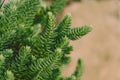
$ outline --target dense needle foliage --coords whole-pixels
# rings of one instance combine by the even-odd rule
[[[4,0],[0,0],[0,80],[79,80],[82,73],[83,67],[82,62],[79,58],[78,63],[78,64],[74,73],[69,77],[63,78],[61,75],[61,70],[62,66],[69,63],[70,61],[70,57],[66,56],[66,55],[70,53],[73,49],[71,45],[69,45],[70,40],[75,40],[79,38],[80,38],[86,34],[91,31],[91,27],[87,26],[85,26],[74,28],[70,28],[71,21],[71,17],[70,15],[66,15],[62,21],[58,24],[56,22],[56,17],[55,19],[56,14],[62,10],[65,5],[67,1],[65,0],[57,0],[53,1],[50,6],[46,6],[44,1],[40,0],[12,0],[8,2],[10,3],[4,4]]]

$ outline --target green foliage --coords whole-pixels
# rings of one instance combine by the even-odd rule
[[[33,72],[31,76],[33,76],[33,79],[31,80],[49,80],[49,76],[47,75],[49,75],[53,72],[51,71],[60,67],[58,66],[62,65],[59,63],[59,61],[61,58],[61,50],[57,49],[56,50],[53,54],[48,56],[48,57],[41,59],[39,59],[31,65],[30,70],[32,72]],[[35,67],[36,65],[37,67],[38,68]]]
[[[82,60],[79,59],[78,62],[78,64],[75,71],[72,76],[75,77],[75,80],[80,80],[81,76],[82,76],[83,68],[83,64]]]
[[[72,59],[68,56],[73,49],[73,47],[69,44],[70,40],[75,40],[85,35],[89,32],[91,31],[91,27],[87,26],[80,27],[76,28],[70,28],[71,22],[71,17],[70,15],[66,15],[62,21],[58,24],[56,22],[55,15],[62,10],[65,5],[67,1],[68,0],[59,0],[53,1],[53,2],[50,6],[46,7],[44,5],[45,3],[41,0],[15,0],[17,1],[12,0],[8,3],[3,5],[3,1],[1,0],[0,1],[0,80],[79,80],[81,76],[83,69],[83,64],[81,60],[78,60],[78,64],[75,71],[70,77],[64,78],[61,75],[61,69],[64,65],[69,63]]]
[[[48,10],[52,12],[54,14],[56,14],[61,11],[66,4],[67,2],[67,0],[55,0],[51,5]]]
[[[91,31],[91,27],[87,26],[82,26],[84,27],[72,28],[74,29],[69,29],[67,33],[67,37],[72,40],[76,40],[76,39],[80,38],[85,35],[89,32]]]
[[[0,8],[1,8],[5,0],[0,0]]]
[[[10,71],[7,70],[6,73],[6,80],[14,80],[15,79],[14,74]]]
[[[55,18],[51,12],[48,12],[48,14],[47,18],[48,18],[46,22],[46,24],[44,28],[44,30],[43,28],[40,34],[40,36],[35,37],[34,40],[33,45],[32,43],[34,50],[33,48],[33,53],[37,54],[38,55],[40,56],[38,57],[43,57],[49,55],[47,54],[51,53],[50,49],[51,51],[51,46],[54,42],[54,39],[53,39],[55,35],[54,32],[56,28],[55,27]],[[40,45],[41,44],[43,45]]]
[[[0,80],[5,80],[10,78],[9,74],[7,74],[9,69],[8,69],[11,63],[10,61],[13,55],[13,51],[11,49],[7,49],[3,51],[0,51]],[[12,72],[11,71],[11,73],[12,73]],[[13,76],[13,78],[14,78],[14,77]]]

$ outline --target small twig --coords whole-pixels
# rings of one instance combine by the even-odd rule
[[[0,8],[1,8],[5,1],[6,0],[3,0],[1,4],[0,3]]]

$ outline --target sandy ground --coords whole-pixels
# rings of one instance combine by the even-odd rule
[[[81,80],[120,80],[120,39],[120,2],[119,0],[115,0],[111,1],[110,0],[97,2],[90,0],[85,1],[80,3],[73,3],[65,8],[64,12],[64,16],[67,13],[71,13],[73,19],[72,23],[72,27],[78,27],[84,25],[91,25],[93,28],[92,32],[82,38],[78,40],[73,42],[72,40],[71,45],[75,46],[74,47],[74,50],[71,55],[72,59],[72,62],[67,66],[63,69],[63,74],[64,76],[68,76],[71,75],[71,74],[75,68],[76,64],[78,58],[82,58],[84,62],[84,72]]]

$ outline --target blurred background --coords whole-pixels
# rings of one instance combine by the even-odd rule
[[[93,30],[88,34],[80,39],[76,41],[72,41],[71,44],[72,45],[74,46],[74,50],[71,55],[72,59],[72,62],[63,69],[63,76],[69,76],[74,71],[77,61],[78,58],[80,58],[83,60],[84,64],[84,70],[83,75],[81,80],[120,80],[120,0],[80,0],[79,2],[71,1],[68,6],[67,5],[63,12],[63,15],[66,15],[67,13],[71,13],[72,17],[72,26],[70,27],[78,27],[84,25],[88,25],[92,26]]]
[[[58,17],[59,19],[69,13],[71,13],[72,17],[72,23],[71,27],[77,27],[85,25],[89,25],[92,26],[93,30],[87,35],[76,41],[71,41],[71,45],[75,46],[74,47],[74,51],[71,54],[70,56],[72,57],[72,62],[63,68],[63,76],[68,76],[72,74],[76,66],[76,65],[78,58],[81,58],[83,60],[84,64],[84,70],[83,75],[81,80],[120,80],[120,0],[69,0],[69,2],[68,4],[60,15],[58,15]],[[8,1],[10,0],[5,0]]]

